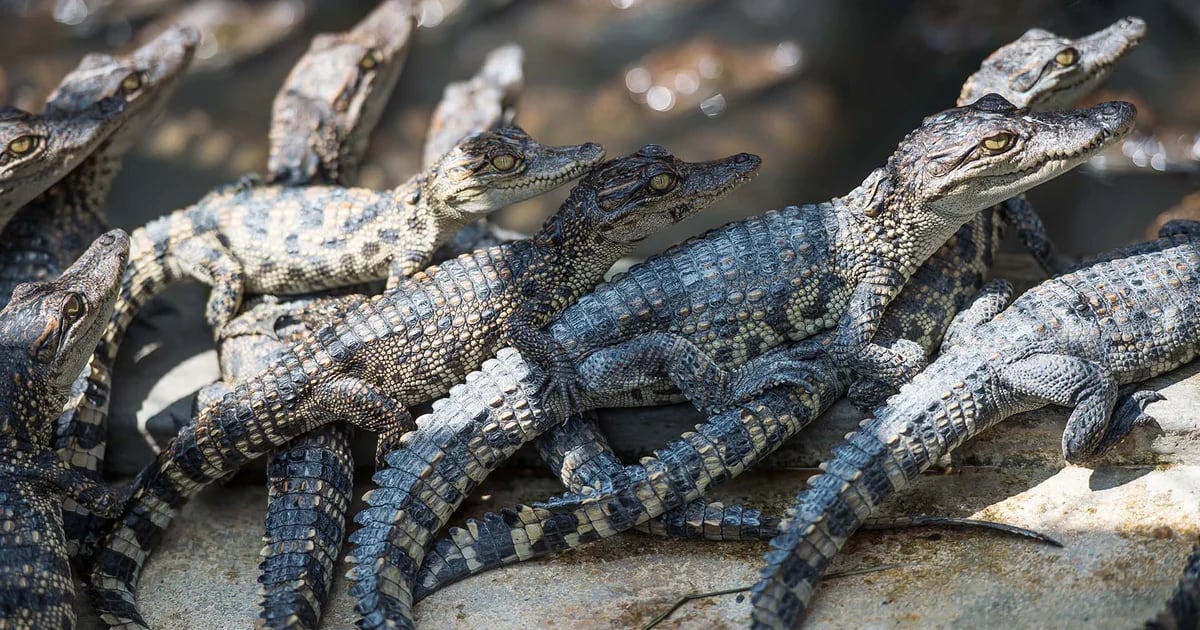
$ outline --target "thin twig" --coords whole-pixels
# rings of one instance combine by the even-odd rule
[[[673,613],[690,601],[712,597],[745,592],[750,590],[753,586],[742,587],[709,592],[688,594],[676,601],[668,610],[651,620],[642,630],[650,630],[669,618]],[[830,572],[825,576],[825,580],[874,573],[899,568],[917,566],[913,563],[894,563],[888,564]]]

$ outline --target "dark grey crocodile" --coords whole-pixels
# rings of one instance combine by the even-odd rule
[[[72,382],[85,365],[117,298],[122,270],[128,256],[128,239],[122,231],[102,235],[57,281],[19,285],[6,308],[0,312],[0,361],[6,376],[0,380],[0,626],[19,629],[72,628],[75,620],[74,591],[61,515],[61,501],[66,495],[100,514],[118,515],[123,497],[66,466],[53,449],[55,421],[67,399]]]
[[[381,488],[368,496],[369,507],[355,519],[364,526],[350,538],[355,544],[354,593],[366,627],[411,623],[412,586],[431,535],[444,523],[462,496],[521,444],[558,423],[550,419],[600,406],[643,404],[663,394],[651,387],[678,364],[705,377],[691,392],[702,408],[713,393],[742,387],[725,373],[792,339],[803,339],[842,320],[846,325],[821,338],[830,343],[879,325],[873,309],[885,307],[890,289],[872,269],[889,274],[907,254],[926,249],[918,241],[941,233],[928,227],[959,216],[944,239],[978,211],[1070,168],[1129,130],[1134,112],[1127,104],[1110,103],[1092,109],[1053,114],[1019,111],[996,95],[934,116],[905,138],[885,168],[874,171],[856,191],[826,204],[788,208],[724,226],[657,256],[596,291],[551,324],[549,332],[584,379],[576,380],[575,405],[557,398],[507,414],[501,397],[493,397],[499,414],[481,412],[455,418],[453,406],[429,419],[404,448],[387,455],[388,468],[375,477]],[[830,376],[826,395],[808,408],[819,410],[834,399],[839,379]],[[635,495],[653,507],[663,495],[648,493]],[[520,392],[525,384],[509,382],[503,393]],[[995,143],[1014,144],[996,154]],[[772,437],[757,434],[755,442]]]
[[[188,68],[199,37],[193,29],[181,27],[169,30],[127,55],[90,54],[63,80],[47,102],[46,111],[65,116],[84,111],[109,98],[124,103],[113,130],[86,159],[51,188],[22,208],[0,234],[0,303],[4,303],[19,283],[54,279],[84,252],[85,247],[109,228],[104,208],[110,186],[119,170],[123,156],[154,121]],[[53,442],[61,457],[74,469],[98,479],[105,446],[104,425],[95,423],[95,416],[68,413],[62,416]],[[71,555],[75,555],[88,523],[87,511],[67,496],[63,508],[63,519]],[[78,392],[67,404],[73,408],[83,403]]]
[[[369,430],[397,437],[414,427],[405,407],[438,397],[499,348],[513,343],[537,357],[548,349],[542,327],[598,282],[613,263],[643,238],[702,209],[753,176],[760,162],[756,156],[741,154],[713,162],[687,163],[650,144],[636,153],[601,164],[579,182],[558,212],[530,239],[475,252],[431,268],[323,326],[292,347],[284,357],[201,412],[134,482],[132,498],[90,563],[87,580],[101,618],[113,625],[144,626],[131,593],[144,559],[177,508],[201,488],[271,448],[341,417]]]
[[[1156,242],[1119,250],[1081,268],[1038,285],[1006,307],[1003,293],[983,297],[956,319],[943,346],[943,354],[842,442],[799,496],[794,516],[783,523],[766,556],[767,565],[753,591],[755,627],[791,628],[802,618],[805,607],[828,564],[863,518],[943,455],[1009,416],[1052,404],[1073,408],[1062,438],[1062,454],[1069,463],[1086,463],[1119,441],[1133,428],[1153,421],[1143,410],[1148,403],[1162,398],[1157,392],[1121,388],[1168,371],[1192,360],[1200,349],[1200,223]]]

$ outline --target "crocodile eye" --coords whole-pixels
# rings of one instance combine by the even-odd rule
[[[23,156],[33,152],[41,140],[37,136],[31,135],[23,135],[11,141],[7,147],[8,151],[17,156]]]
[[[984,138],[980,146],[987,152],[994,155],[1002,153],[1008,150],[1013,146],[1015,139],[1015,135],[1008,132],[1001,132]]]
[[[124,78],[121,83],[121,90],[126,93],[136,92],[142,88],[144,81],[141,73],[137,72],[133,72]]]
[[[377,50],[371,49],[359,60],[359,67],[363,70],[373,70],[380,64],[380,56]]]
[[[501,154],[492,158],[491,161],[492,166],[499,171],[504,172],[508,171],[514,168],[517,162],[516,157],[510,154]]]
[[[649,184],[654,191],[661,192],[667,191],[673,187],[675,183],[675,176],[669,173],[659,173],[651,178]]]
[[[1069,67],[1074,65],[1078,62],[1079,56],[1078,50],[1072,47],[1068,47],[1057,53],[1054,59],[1059,66],[1065,67]]]
[[[81,316],[84,310],[84,305],[82,300],[77,294],[71,293],[67,298],[63,305],[62,310],[63,319],[69,323]]]

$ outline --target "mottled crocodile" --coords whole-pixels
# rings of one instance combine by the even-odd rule
[[[837,331],[820,338],[834,347],[848,335],[873,334],[892,290],[883,276],[898,280],[910,255],[926,257],[941,245],[924,246],[922,239],[946,238],[982,209],[1068,170],[1131,129],[1133,108],[1120,102],[1063,113],[1033,113],[1015,108],[998,96],[988,95],[971,106],[955,108],[930,117],[903,140],[889,162],[848,195],[824,204],[788,208],[727,225],[672,249],[632,269],[628,275],[603,286],[552,324],[548,331],[562,349],[561,361],[573,363],[584,378],[575,380],[577,405],[554,399],[539,406],[573,413],[591,408],[644,402],[650,386],[677,362],[691,368],[691,358],[712,368],[693,393],[700,407],[710,391],[719,393],[718,373],[737,367],[790,339],[802,339],[842,321]],[[408,447],[387,455],[388,468],[375,476],[381,488],[369,495],[369,507],[355,519],[364,526],[350,538],[355,545],[354,592],[365,627],[411,622],[411,588],[430,536],[444,523],[460,500],[501,459],[558,422],[533,423],[527,406],[520,414],[480,414],[464,419],[440,413],[409,439]],[[479,436],[499,430],[510,436],[501,444]],[[820,410],[835,397],[828,393],[808,408]],[[605,387],[606,394],[589,399],[586,387]],[[825,389],[835,392],[839,380],[831,376]],[[463,436],[465,441],[445,442],[451,433]],[[522,384],[510,384],[503,391],[520,391]],[[532,419],[564,416],[541,412]]]
[[[1148,403],[1163,398],[1157,392],[1123,387],[1166,372],[1192,360],[1200,349],[1200,223],[1155,242],[1117,251],[1072,272],[1041,283],[1004,308],[1008,296],[1002,290],[981,297],[953,323],[939,357],[841,443],[799,495],[794,515],[783,523],[767,554],[761,580],[753,589],[754,626],[766,628],[793,627],[800,619],[822,573],[860,521],[944,454],[1011,415],[1053,404],[1073,408],[1060,443],[1065,460],[1084,464],[1121,440],[1132,428],[1153,421],[1143,410]]]
[[[475,252],[426,270],[314,331],[266,370],[239,385],[219,402],[206,407],[133,483],[133,496],[90,563],[88,581],[97,610],[110,625],[145,626],[131,594],[144,559],[177,508],[203,487],[271,448],[335,419],[346,419],[365,429],[397,435],[413,427],[405,407],[441,395],[500,347],[513,344],[542,359],[549,346],[541,327],[599,281],[610,266],[643,238],[700,210],[753,176],[760,160],[743,153],[713,162],[687,163],[650,144],[634,154],[611,160],[595,168],[575,186],[564,205],[530,239]]]
[[[916,273],[899,297],[887,310],[878,334],[881,339],[911,339],[927,354],[937,347],[954,314],[975,294],[986,279],[1008,220],[1024,227],[1023,240],[1045,265],[1056,259],[1038,223],[1015,217],[1005,208],[1024,201],[1012,200],[985,211],[965,226]],[[1145,24],[1131,17],[1087,37],[1071,40],[1036,30],[994,52],[965,84],[959,101],[970,102],[980,96],[974,90],[997,91],[1021,103],[1033,102],[1056,106],[1080,96],[1108,74],[1115,62],[1141,40]],[[592,329],[562,335],[590,339],[577,356],[586,398],[607,406],[669,402],[676,385],[659,374],[672,359],[669,339],[654,335],[611,348],[602,348],[604,319],[596,318]],[[451,530],[450,538],[436,541],[418,579],[418,598],[476,571],[509,563],[532,555],[522,542],[530,537],[522,522],[511,528],[504,526],[505,518],[489,515],[483,524],[471,522],[464,528]],[[571,491],[586,494],[598,501],[633,479],[608,447],[589,414],[572,416],[541,439],[538,450]],[[771,536],[778,519],[756,510],[697,501],[636,527],[652,532],[691,538],[760,540]],[[570,533],[560,521],[558,541],[573,545],[618,531],[617,527],[600,534]],[[821,410],[792,410],[779,406],[773,419],[792,416],[815,417]],[[591,300],[596,296],[586,296],[564,315],[564,319],[583,309],[602,312]],[[1033,84],[1015,81],[1032,67],[1047,68]],[[1073,71],[1054,70],[1063,51],[1071,51]],[[643,348],[653,348],[658,337],[665,345],[650,358]],[[715,424],[731,426],[733,419],[715,418]],[[669,471],[674,464],[668,458],[661,464]],[[630,517],[625,524],[641,523],[640,519]],[[543,548],[545,553],[565,547]],[[766,444],[771,451],[779,444]],[[1023,216],[1037,218],[1026,210]]]
[[[55,421],[67,399],[72,382],[85,365],[118,295],[120,276],[128,255],[128,239],[122,231],[102,235],[58,280],[20,285],[5,309],[0,312],[0,362],[6,374],[0,381],[0,627],[21,629],[72,628],[75,620],[74,589],[60,511],[63,497],[70,496],[99,514],[118,515],[123,497],[66,466],[53,449]]]

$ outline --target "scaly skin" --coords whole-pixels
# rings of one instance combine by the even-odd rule
[[[85,364],[118,295],[120,273],[128,257],[128,240],[124,232],[116,231],[101,236],[57,281],[20,285],[6,308],[0,314],[0,362],[7,374],[0,384],[0,627],[21,629],[72,628],[75,622],[74,591],[60,508],[63,497],[70,496],[100,514],[119,514],[122,498],[63,464],[52,448],[55,420],[65,403],[73,380]]]
[[[858,291],[847,330],[876,327],[865,315],[888,287],[856,280],[873,277],[870,265],[885,263],[875,256],[917,251],[949,208],[979,210],[1056,174],[1058,168],[1077,163],[1129,130],[1133,109],[1121,103],[1061,114],[1033,114],[1008,108],[995,98],[933,116],[907,137],[887,164],[848,196],[822,205],[789,208],[727,225],[657,256],[594,292],[585,302],[567,311],[548,330],[562,350],[560,360],[576,366],[575,401],[551,401],[541,406],[576,412],[635,401],[640,405],[659,393],[647,388],[669,372],[686,371],[697,380],[689,390],[698,406],[718,391],[726,404],[747,388],[730,371],[792,338],[804,338],[836,322],[838,310]],[[492,463],[468,471],[458,447],[435,441],[427,447],[446,465],[433,469],[413,462],[410,449],[387,456],[389,468],[376,476],[387,491],[376,493],[357,520],[365,526],[350,538],[356,545],[355,594],[366,626],[407,623],[411,613],[410,587],[430,536],[445,522],[461,495],[435,497],[417,488],[443,487],[465,492],[507,451],[478,454],[474,449],[492,449],[478,437],[513,418],[502,411],[498,417],[483,413],[465,421],[440,415],[427,426],[457,426],[475,455]],[[976,144],[1019,121],[1032,124],[1021,151],[1047,151],[1048,162],[1029,155],[1009,155],[1010,165],[992,160],[986,167],[938,168],[938,162],[970,163]],[[812,412],[823,410],[845,375],[830,373],[828,382],[816,382],[805,392]],[[630,497],[642,498],[653,510],[666,494],[628,493],[620,506],[638,510]],[[748,383],[747,394],[772,386],[777,371],[770,370],[767,382]],[[532,439],[540,432],[522,425],[518,441]],[[822,336],[821,344],[836,344],[839,332]],[[797,430],[806,420],[784,423],[783,430]],[[1063,150],[1077,155],[1066,163],[1058,160]],[[1054,143],[1037,142],[1041,133],[1049,133]],[[603,396],[590,395],[603,386]],[[1002,187],[982,186],[982,180]]]
[[[758,157],[742,154],[714,162],[686,163],[652,144],[632,155],[612,160],[592,170],[574,189],[566,202],[531,239],[476,252],[432,268],[366,302],[298,343],[279,361],[200,413],[134,482],[132,498],[92,561],[88,579],[97,609],[110,626],[145,627],[131,595],[143,560],[176,510],[202,487],[269,449],[335,419],[345,418],[368,430],[398,435],[413,428],[405,407],[439,396],[503,345],[532,346],[531,355],[546,347],[541,328],[599,281],[610,266],[646,236],[694,213],[751,177],[759,165]]]
[[[1185,630],[1200,627],[1200,545],[1196,545],[1189,557],[1183,575],[1166,607],[1157,617],[1146,623],[1145,630]]]
[[[272,112],[268,181],[293,185],[350,184],[368,145],[369,137],[398,79],[416,19],[411,1],[387,0],[347,32],[315,36],[308,51],[293,68],[275,100]],[[272,455],[267,467],[269,493],[260,574],[260,625],[265,628],[316,628],[333,579],[333,568],[342,544],[352,488],[354,464],[348,425],[337,422],[295,439]],[[223,337],[219,345],[223,382],[205,389],[197,404],[225,395],[236,383],[259,372],[287,353],[286,339],[300,332],[270,330]],[[314,298],[281,298],[275,307],[289,311],[310,307]]]
[[[347,511],[352,495],[354,460],[350,445],[350,427],[338,421],[301,437],[271,456],[267,466],[269,493],[260,580],[263,596],[261,622],[265,627],[317,627],[345,534]],[[426,167],[431,166],[466,137],[511,123],[521,79],[521,50],[513,44],[491,52],[478,74],[470,81],[449,85],[432,119],[425,149]],[[284,354],[290,340],[296,340],[309,330],[301,321],[289,325],[275,324],[269,333],[228,338],[221,343],[222,372],[230,384],[257,373]],[[292,315],[303,313],[293,309],[322,308],[320,298],[283,302]],[[292,125],[289,119],[277,119],[272,122],[278,137],[294,137],[282,129]],[[485,219],[465,228],[434,257],[451,248],[475,225],[488,226]],[[224,388],[206,393],[199,402],[225,393]],[[343,148],[338,154],[366,145],[365,141]],[[351,133],[361,133],[358,126],[344,124]],[[321,166],[316,172],[345,172]],[[342,301],[331,297],[335,305]]]
[[[434,250],[474,216],[547,191],[573,179],[602,158],[602,148],[593,144],[549,148],[537,143],[516,127],[470,137],[444,158],[431,173],[419,175],[390,192],[332,186],[258,185],[246,182],[214,192],[195,205],[156,220],[132,233],[130,262],[116,309],[78,388],[84,392],[79,405],[67,412],[84,425],[104,426],[111,389],[111,371],[123,334],[142,305],[171,284],[191,277],[214,285],[207,314],[219,339],[226,321],[238,310],[243,293],[300,293],[387,278],[393,284],[426,265]],[[93,449],[90,466],[102,467],[103,450]],[[504,172],[492,162],[515,158]]]
[[[1033,212],[1020,197],[983,211],[931,257],[887,310],[878,334],[881,339],[911,339],[927,357],[939,344],[952,318],[978,290],[988,275],[1007,222],[1015,224],[1026,245],[1045,266],[1058,259]],[[1019,103],[1034,102],[1056,105],[1079,97],[1112,69],[1116,61],[1138,43],[1145,29],[1141,20],[1129,17],[1093,35],[1076,40],[1048,36],[1044,31],[1029,34],[993,53],[963,87],[961,102],[972,102],[980,96],[976,90],[999,92]],[[589,397],[615,405],[644,405],[675,401],[676,384],[652,373],[658,364],[671,360],[669,338],[662,348],[653,334],[580,360],[593,367],[580,370]],[[603,500],[603,491],[629,481],[614,478],[625,469],[587,418],[576,415],[555,428],[538,444],[542,455],[569,490]],[[524,532],[493,529],[487,538],[475,539],[471,525],[434,544],[437,551],[422,570],[423,595],[473,572],[518,560],[518,554],[495,554],[494,549],[515,549]],[[740,506],[706,505],[701,500],[637,528],[691,538],[759,540],[776,519]],[[1030,63],[1043,68],[1068,47],[1077,51],[1069,71],[1044,72],[1040,80],[1019,90],[1012,86]],[[606,334],[602,318],[597,325],[571,336],[588,339],[591,349],[601,345],[593,340]],[[591,304],[587,295],[567,316]],[[867,389],[872,396],[886,395],[888,388]],[[603,383],[607,389],[593,391],[595,383]]]
[[[110,97],[82,111],[70,112],[48,112],[38,115],[12,107],[0,107],[0,229],[4,228],[22,207],[43,193],[75,168],[96,149],[118,127],[124,100]]]
[[[306,53],[292,69],[273,103],[267,175],[268,182],[302,185],[325,182],[347,184],[353,180],[369,138],[399,77],[417,20],[412,0],[385,0],[351,29],[342,33],[316,35]],[[455,147],[457,141],[446,147],[443,155]]]
[[[1143,407],[1162,396],[1152,391],[1119,391],[1120,387],[1162,374],[1194,359],[1200,346],[1200,228],[1194,231],[1108,255],[1098,262],[1040,284],[990,319],[1000,300],[982,300],[957,319],[949,334],[942,355],[833,450],[833,458],[821,465],[825,473],[812,478],[798,498],[795,516],[785,522],[766,556],[767,565],[753,591],[755,627],[790,628],[798,624],[820,577],[859,522],[936,461],[972,437],[1012,415],[1051,404],[1073,408],[1062,439],[1063,458],[1075,464],[1087,462],[1121,440],[1135,426],[1151,422]]]
[[[124,155],[159,114],[190,63],[199,38],[194,30],[184,27],[172,29],[128,55],[90,54],[62,82],[47,102],[47,111],[67,115],[84,111],[107,99],[124,101],[116,129],[80,165],[18,213],[0,235],[0,303],[6,303],[14,287],[21,282],[52,280],[81,255],[87,245],[108,229],[103,205]],[[64,412],[53,443],[61,458],[72,468],[99,480],[99,468],[95,453],[104,448],[104,425],[88,422],[95,417]],[[63,503],[63,520],[71,555],[75,555],[88,523],[87,511],[68,496]],[[68,408],[77,408],[83,401],[77,398],[68,401]]]

